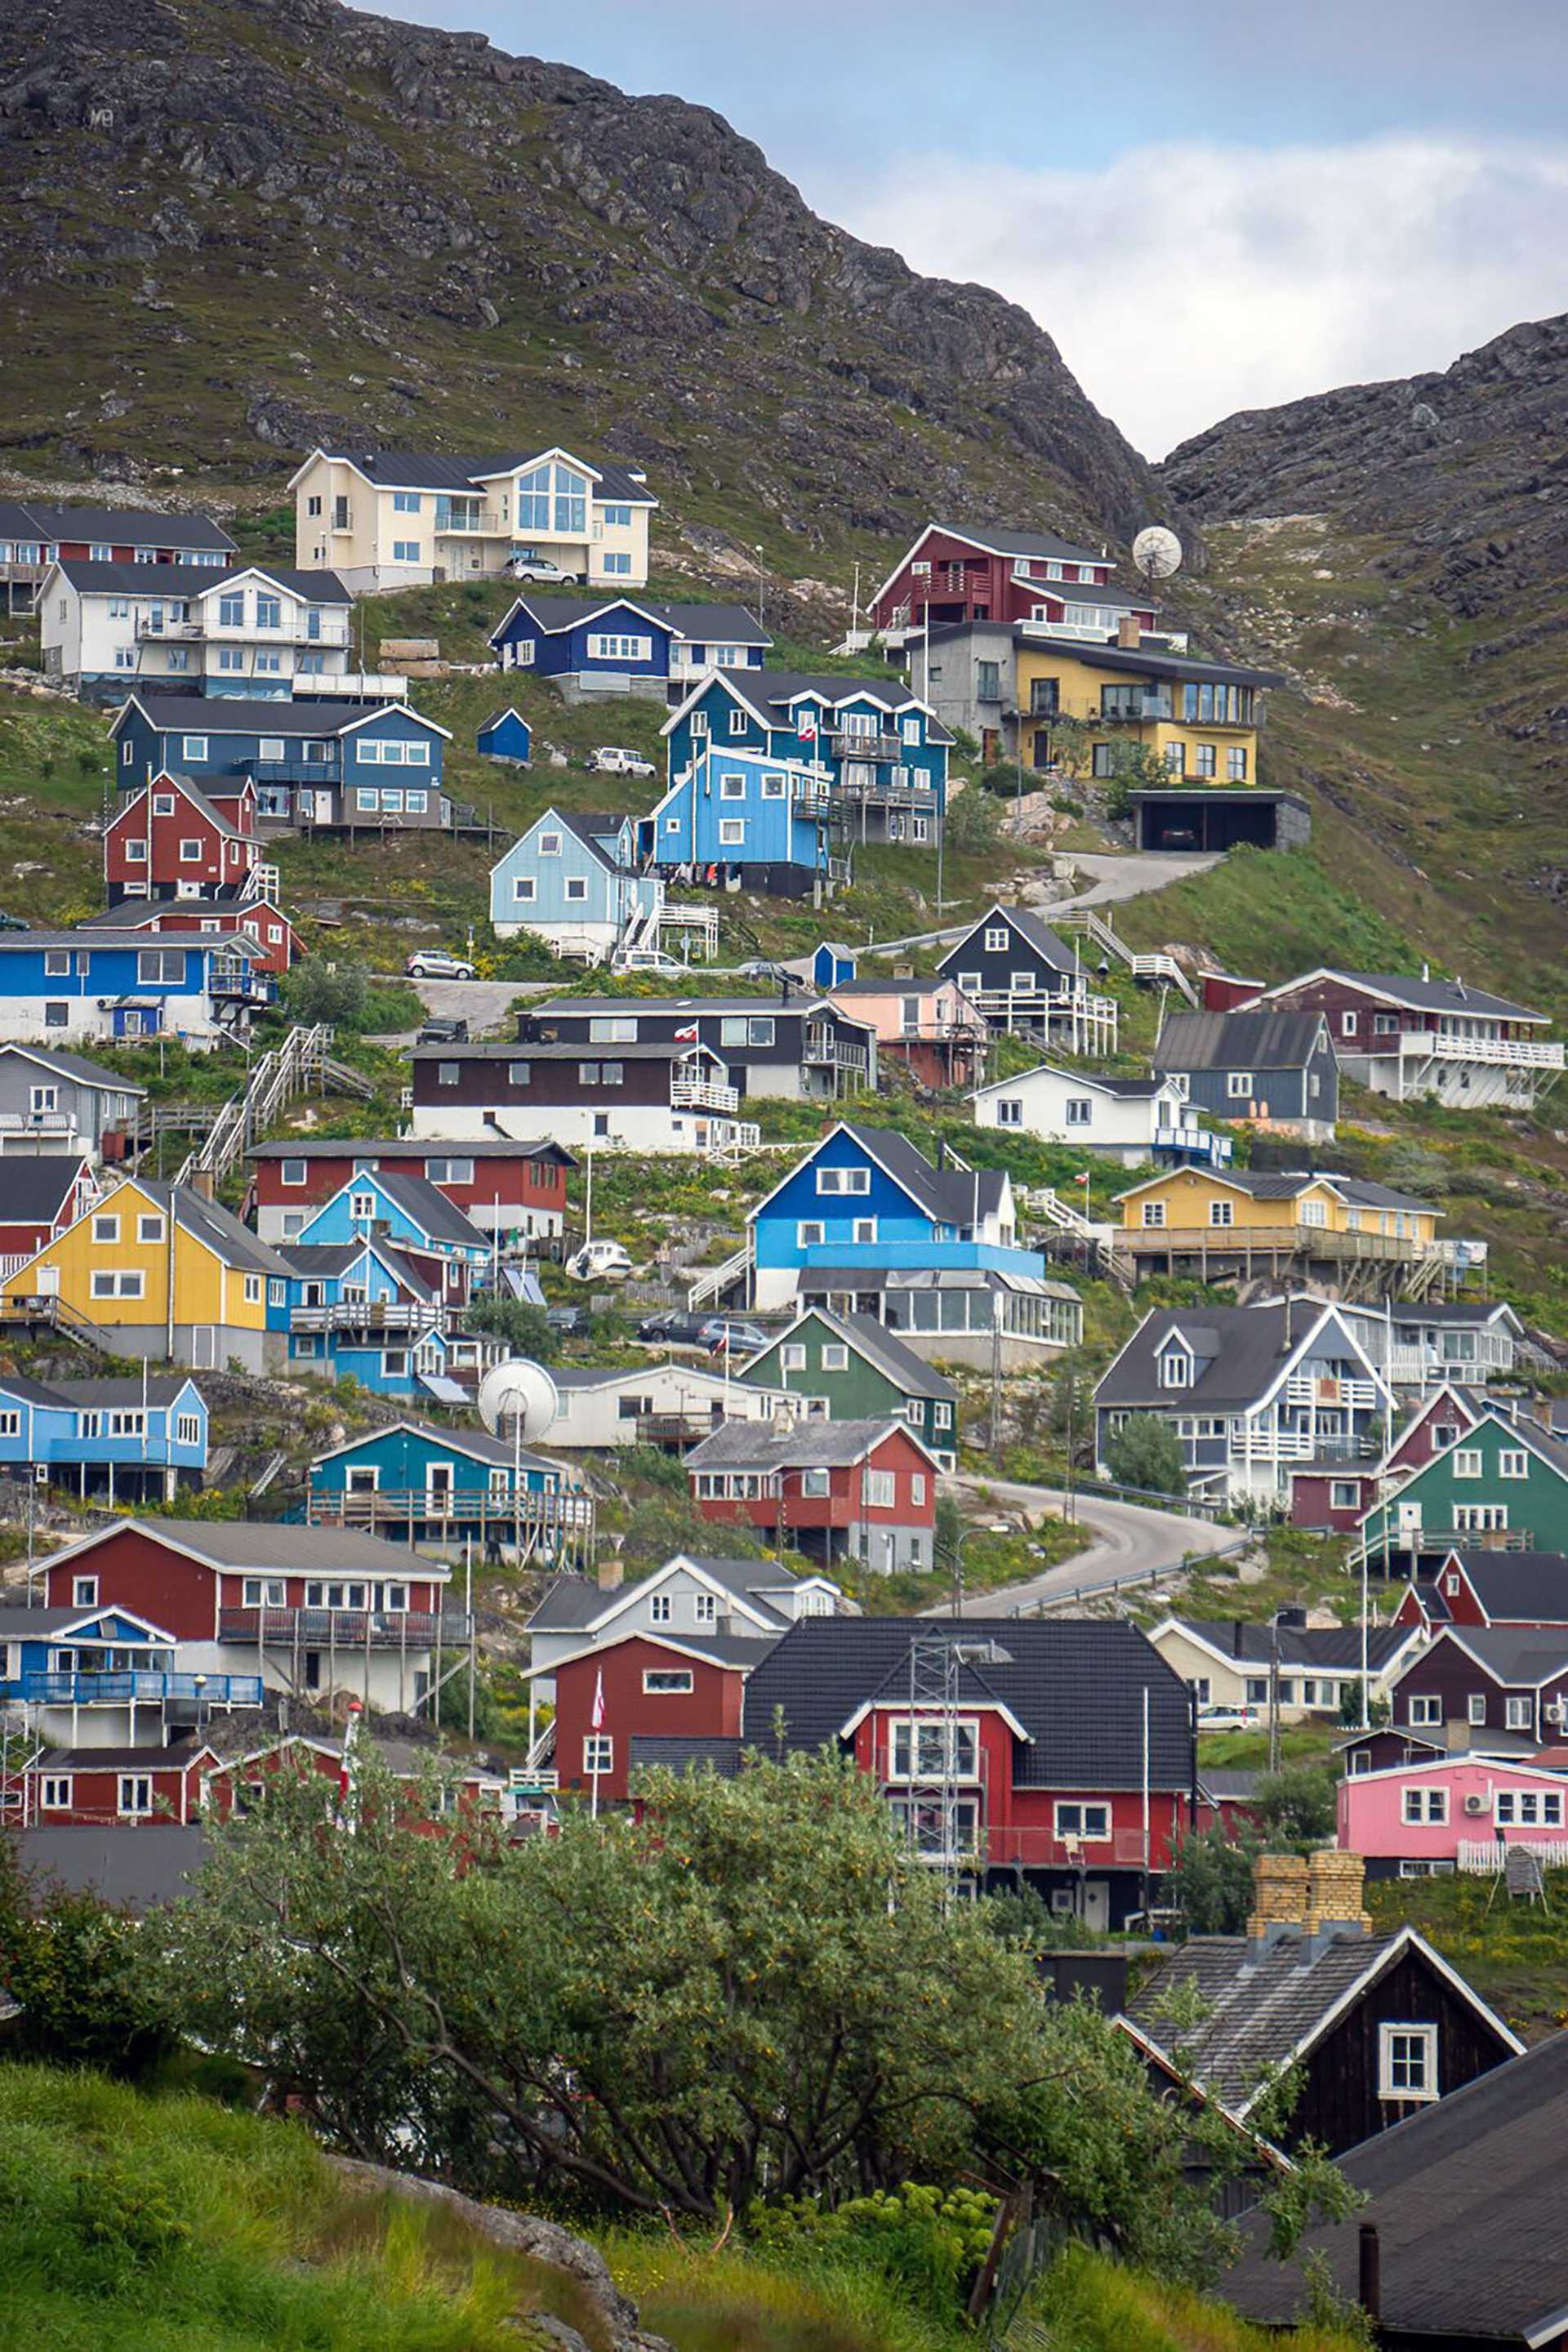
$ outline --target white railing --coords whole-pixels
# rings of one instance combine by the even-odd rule
[[[1313,1405],[1373,1410],[1377,1401],[1374,1384],[1369,1381],[1302,1373],[1290,1375],[1286,1384],[1286,1402],[1292,1405]]]
[[[1488,1063],[1501,1066],[1562,1070],[1564,1066],[1564,1045],[1560,1042],[1542,1042],[1438,1033],[1405,1031],[1399,1036],[1400,1055]],[[1373,1039],[1373,1053],[1377,1052],[1377,1041]]]
[[[68,1134],[76,1132],[76,1123],[73,1114],[53,1111],[33,1113],[0,1112],[0,1133],[16,1133],[37,1134],[57,1133]]]
[[[1121,938],[1107,920],[1092,909],[1068,910],[1056,928],[1080,930],[1084,936],[1125,964],[1133,977],[1176,987],[1195,1008],[1198,1001],[1193,983],[1175,959],[1163,951],[1148,952],[1134,951]]]
[[[0,1253],[0,1281],[5,1280],[29,1262],[30,1253]]]
[[[698,1108],[732,1114],[737,1109],[740,1098],[738,1088],[712,1080],[676,1077],[671,1080],[670,1101],[671,1108]]]
[[[1488,1842],[1459,1840],[1456,1857],[1458,1868],[1463,1874],[1496,1875],[1507,1848],[1524,1845],[1538,1857],[1545,1868],[1568,1868],[1568,1840],[1535,1836],[1515,1826],[1509,1826],[1505,1835]]]
[[[699,939],[705,951],[710,955],[717,950],[719,933],[719,915],[717,908],[682,904],[666,903],[658,908],[651,919],[656,943],[662,934]]]
[[[687,1307],[693,1311],[718,1302],[723,1292],[734,1283],[750,1275],[753,1263],[752,1240],[749,1235],[747,1241],[729,1258],[717,1266],[703,1270],[688,1287]]]

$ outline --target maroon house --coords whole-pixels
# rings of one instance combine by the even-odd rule
[[[306,953],[298,934],[273,898],[256,893],[238,900],[176,899],[159,901],[131,898],[86,920],[77,928],[96,931],[108,929],[150,935],[187,934],[230,937],[244,931],[256,940],[260,951],[253,960],[254,969],[279,977]]]
[[[685,1457],[691,1499],[704,1519],[746,1524],[769,1540],[822,1560],[858,1559],[878,1573],[928,1570],[933,1565],[937,1462],[912,1431],[892,1420],[854,1419],[838,1422],[802,1421],[784,1426],[735,1421],[724,1423]]]
[[[1098,552],[1048,533],[1013,530],[987,525],[972,528],[932,524],[927,526],[869,601],[870,625],[881,634],[896,637],[906,631],[990,621],[1007,624],[1034,621],[1050,625],[1078,625],[1072,607],[1085,604],[1110,614],[1100,634],[1113,636],[1121,617],[1135,617],[1143,630],[1156,627],[1156,609],[1146,595],[1130,596],[1110,586],[1116,567],[1102,547]]]
[[[200,899],[238,893],[258,858],[256,791],[247,779],[237,789],[209,795],[186,779],[164,772],[126,799],[110,824],[104,844],[106,890],[111,907],[128,899]]]
[[[1485,1552],[1451,1550],[1432,1581],[1410,1583],[1394,1615],[1395,1623],[1417,1625],[1434,1633],[1446,1624],[1480,1629],[1508,1627],[1568,1633],[1568,1557],[1557,1552]]]
[[[1398,1678],[1392,1691],[1392,1727],[1424,1734],[1453,1748],[1481,1747],[1500,1737],[1531,1749],[1560,1736],[1568,1721],[1568,1629],[1445,1627]]]
[[[352,1174],[363,1171],[413,1174],[432,1184],[480,1230],[543,1240],[559,1238],[564,1227],[567,1172],[578,1165],[572,1154],[555,1141],[494,1137],[452,1143],[430,1138],[321,1139],[303,1134],[254,1148],[251,1201],[259,1237],[276,1244],[294,1238],[318,1209],[335,1195]]]
[[[1310,1463],[1289,1469],[1290,1524],[1299,1528],[1350,1534],[1382,1497],[1389,1479],[1415,1473],[1457,1440],[1479,1417],[1476,1406],[1460,1389],[1447,1385],[1424,1401],[1385,1456],[1376,1463]]]

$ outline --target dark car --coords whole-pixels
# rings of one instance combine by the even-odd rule
[[[32,927],[25,920],[6,912],[0,911],[0,932],[6,932],[10,931],[22,932],[27,931]]]
[[[419,1030],[417,1042],[422,1045],[437,1045],[468,1042],[468,1024],[465,1017],[429,1017]]]
[[[637,1338],[642,1341],[693,1347],[705,1347],[710,1344],[716,1324],[714,1317],[684,1310],[667,1309],[659,1311],[643,1319],[637,1327]]]
[[[550,1328],[564,1338],[586,1333],[591,1328],[592,1316],[588,1309],[578,1305],[547,1308],[546,1319]]]
[[[769,1345],[769,1336],[755,1324],[748,1321],[717,1318],[715,1325],[710,1327],[707,1343],[711,1353],[718,1356],[751,1357]]]

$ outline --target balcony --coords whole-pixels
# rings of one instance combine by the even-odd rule
[[[705,1079],[674,1076],[670,1086],[670,1107],[674,1109],[699,1109],[731,1114],[737,1110],[741,1097],[737,1088],[727,1084]]]
[[[511,526],[498,509],[490,507],[450,506],[437,499],[434,530],[437,537],[446,535],[511,537]]]
[[[214,965],[209,981],[209,992],[215,999],[236,1000],[256,1004],[271,1003],[277,994],[276,981],[268,975],[255,971],[243,965]]]
[[[427,1650],[439,1640],[455,1643],[468,1641],[470,1622],[463,1612],[374,1612],[318,1608],[226,1608],[219,1612],[217,1638],[221,1643],[254,1648],[356,1650]],[[351,1501],[375,1501],[376,1497],[350,1497]]]
[[[22,1696],[26,1702],[49,1706],[124,1706],[179,1700],[222,1708],[260,1706],[263,1686],[260,1676],[130,1670],[119,1672],[30,1672],[22,1676]]]
[[[1102,725],[1131,724],[1137,725],[1173,720],[1175,715],[1171,698],[1167,696],[1151,695],[1122,703],[1102,708],[1093,723]],[[1204,724],[1224,723],[1205,720]]]
[[[340,776],[340,762],[335,753],[327,760],[306,760],[300,756],[274,761],[256,761],[247,772],[257,783],[279,782],[331,788],[337,785]]]
[[[835,731],[829,733],[827,740],[830,751],[839,760],[880,763],[899,763],[904,757],[906,749],[898,734],[880,732],[863,733]]]
[[[156,615],[143,614],[138,616],[135,625],[135,636],[140,640],[165,640],[174,642],[190,642],[201,639],[205,634],[203,623],[196,621],[167,621]]]
[[[827,1034],[807,1030],[803,1059],[806,1066],[832,1066],[866,1076],[868,1066],[868,1050],[864,1047],[840,1043]]]
[[[684,1447],[696,1444],[710,1436],[722,1423],[714,1419],[708,1410],[688,1413],[668,1413],[639,1416],[634,1423],[637,1444],[666,1447]]]
[[[458,1487],[453,1490],[381,1488],[373,1492],[312,1491],[307,1498],[307,1519],[310,1525],[374,1528],[384,1524],[434,1524],[453,1528],[491,1529],[504,1538],[519,1524],[531,1532],[559,1530],[574,1533],[590,1531],[595,1508],[591,1497],[574,1491],[554,1493],[525,1491],[514,1500],[510,1489],[510,1472],[499,1472],[508,1481],[507,1487]],[[449,1613],[443,1622],[449,1634],[454,1620]],[[395,1629],[400,1620],[393,1616],[384,1621]],[[421,1621],[433,1628],[434,1618]],[[268,1612],[268,1617],[289,1612]]]
[[[1116,1228],[1115,1245],[1136,1255],[1152,1253],[1226,1256],[1251,1254],[1300,1255],[1320,1260],[1355,1259],[1413,1264],[1432,1254],[1432,1246],[1413,1237],[1296,1224],[1277,1225],[1240,1224],[1189,1228],[1161,1226]]]
[[[458,1307],[445,1304],[390,1299],[363,1299],[294,1307],[289,1313],[289,1331],[301,1334],[342,1331],[420,1334],[434,1328],[446,1332],[457,1319]]]
[[[1564,1067],[1565,1048],[1563,1043],[1435,1032],[1405,1031],[1398,1036],[1398,1051],[1402,1056],[1480,1063],[1497,1066],[1560,1071]],[[1393,1050],[1393,1041],[1386,1036],[1374,1039],[1370,1050],[1373,1055]],[[1357,1049],[1347,1045],[1344,1050],[1353,1055]]]

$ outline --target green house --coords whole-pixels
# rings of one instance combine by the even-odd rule
[[[876,1318],[859,1315],[839,1315],[817,1307],[802,1312],[779,1339],[748,1363],[739,1376],[747,1383],[805,1397],[808,1414],[837,1421],[892,1415],[904,1419],[946,1471],[956,1468],[957,1393],[955,1384],[921,1360]]]
[[[1534,1419],[1490,1410],[1364,1516],[1361,1523],[1362,1541],[1373,1565],[1386,1554],[1395,1573],[1406,1574],[1416,1559],[1439,1557],[1454,1547],[1568,1552],[1568,1445]]]

